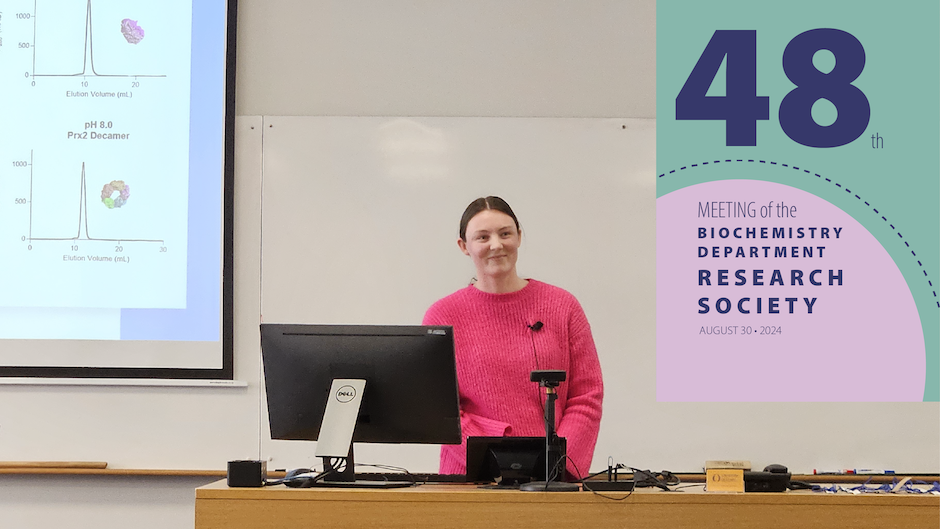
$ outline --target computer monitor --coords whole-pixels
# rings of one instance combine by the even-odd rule
[[[318,440],[321,434],[321,426],[334,379],[361,379],[366,381],[352,442],[440,444],[460,444],[461,436],[453,335],[452,327],[447,326],[261,324],[261,342],[271,439]],[[355,478],[351,443],[343,477],[331,481],[349,481]]]

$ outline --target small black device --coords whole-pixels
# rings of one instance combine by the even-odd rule
[[[230,487],[260,487],[264,486],[266,479],[266,461],[250,460],[234,460],[227,463],[227,485]]]
[[[495,482],[501,487],[513,487],[518,488],[520,484],[545,480],[545,437],[467,437],[467,459],[466,482],[487,483]],[[553,453],[553,459],[548,466],[555,469],[562,454],[566,451],[566,438],[558,437],[560,453]],[[563,466],[559,472],[564,472]]]
[[[614,465],[609,464],[606,474],[607,480],[582,480],[583,488],[582,490],[596,492],[623,491],[633,491],[636,485],[636,481],[632,479],[628,480],[627,479],[621,480],[619,477],[619,469],[626,468],[621,464]]]
[[[535,370],[530,372],[530,382],[539,382],[541,387],[557,387],[560,383],[566,381],[566,371],[562,370]]]
[[[785,492],[789,487],[791,478],[791,474],[785,466],[777,464],[767,465],[762,472],[750,471],[745,471],[744,476],[745,492]]]

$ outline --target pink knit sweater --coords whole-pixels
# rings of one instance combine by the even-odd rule
[[[442,445],[439,473],[457,474],[466,472],[466,436],[545,436],[542,404],[545,400],[545,390],[529,380],[530,371],[537,369],[561,369],[567,371],[567,380],[557,388],[556,425],[558,435],[567,438],[568,472],[574,476],[588,474],[597,438],[602,409],[603,387],[600,365],[588,321],[576,298],[563,289],[531,279],[522,290],[505,294],[489,294],[470,286],[441,299],[429,308],[424,318],[424,325],[453,325],[454,331],[463,441],[461,445]],[[544,324],[540,330],[534,331],[527,327],[540,321]]]

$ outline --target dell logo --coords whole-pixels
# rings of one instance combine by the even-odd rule
[[[336,398],[339,402],[344,403],[350,402],[352,400],[356,397],[356,389],[349,385],[345,385],[338,389],[336,393]]]

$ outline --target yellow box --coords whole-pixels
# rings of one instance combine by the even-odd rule
[[[740,469],[706,469],[706,492],[744,492],[744,470]]]

